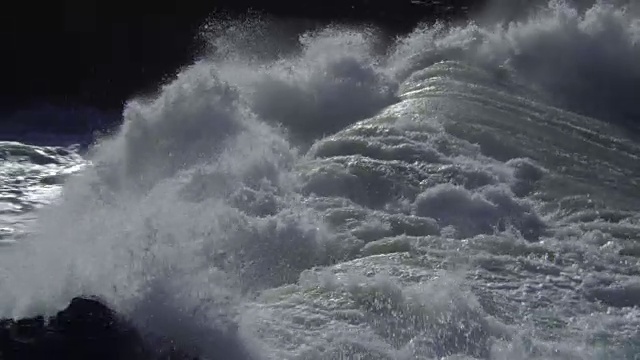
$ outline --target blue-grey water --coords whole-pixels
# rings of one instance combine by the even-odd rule
[[[219,330],[234,329],[236,338],[257,359],[637,359],[640,354],[640,150],[635,127],[640,115],[640,18],[632,10],[599,3],[582,13],[557,0],[522,20],[494,25],[422,26],[381,52],[374,30],[332,27],[301,35],[299,50],[264,59],[256,48],[264,40],[277,45],[258,20],[230,24],[227,32],[210,39],[217,51],[186,68],[154,98],[130,100],[123,113],[123,126],[81,154],[76,147],[0,142],[0,316],[22,316],[59,311],[76,294],[98,295],[144,330],[160,334],[212,358]]]

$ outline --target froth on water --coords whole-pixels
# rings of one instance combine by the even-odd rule
[[[42,212],[30,236],[1,253],[2,316],[14,316],[56,311],[77,294],[96,294],[147,332],[169,337],[210,357],[224,352],[224,336],[235,337],[254,357],[317,359],[351,358],[400,359],[429,358],[597,358],[600,353],[592,344],[603,328],[618,345],[630,340],[639,315],[627,308],[634,305],[633,272],[612,252],[596,253],[600,245],[627,246],[623,239],[639,224],[632,205],[621,206],[634,189],[638,148],[610,124],[632,125],[637,113],[632,90],[640,83],[640,20],[622,7],[597,3],[582,12],[558,0],[517,21],[495,24],[425,25],[381,48],[373,30],[332,26],[298,34],[296,47],[265,53],[256,39],[283,45],[259,20],[226,23],[211,40],[213,52],[187,67],[152,99],[132,99],[124,109],[122,127],[98,141],[86,156],[91,165],[66,181],[61,198]],[[582,175],[597,165],[602,181],[591,183]],[[589,314],[603,317],[597,329]],[[616,219],[615,226],[603,226],[606,217]],[[586,285],[582,278],[599,268]],[[617,310],[602,311],[602,301]],[[607,192],[612,180],[618,187]]]

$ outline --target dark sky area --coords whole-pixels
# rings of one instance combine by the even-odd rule
[[[2,82],[0,98],[0,108],[5,112],[44,102],[66,106],[87,105],[116,110],[133,94],[151,90],[164,78],[173,74],[177,68],[190,62],[199,47],[195,39],[201,24],[213,14],[223,12],[231,16],[244,14],[249,8],[277,18],[301,18],[322,21],[361,22],[374,23],[392,32],[405,32],[411,30],[420,20],[464,16],[465,8],[477,6],[480,1],[466,0],[418,1],[402,0],[346,0],[284,1],[276,0],[186,1],[163,0],[157,1],[93,1],[89,0],[45,1],[22,0],[3,3],[0,7],[0,17],[2,52]]]

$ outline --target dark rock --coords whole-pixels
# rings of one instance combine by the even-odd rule
[[[16,320],[8,319],[0,321],[0,360],[53,359],[91,359],[96,360],[119,359],[198,359],[193,355],[182,352],[175,343],[159,351],[147,345],[137,330],[130,325],[127,321],[96,299],[88,298],[74,298],[68,307],[49,319],[40,316]]]

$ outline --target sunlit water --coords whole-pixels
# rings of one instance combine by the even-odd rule
[[[330,28],[300,36],[300,50],[265,61],[253,49],[263,38],[277,44],[257,21],[231,24],[227,33],[210,40],[219,51],[186,69],[154,99],[129,101],[120,131],[102,139],[81,159],[73,149],[2,143],[2,244],[14,243],[0,249],[0,316],[19,316],[56,311],[78,294],[98,295],[144,330],[169,337],[207,357],[220,355],[219,331],[229,330],[254,359],[635,359],[640,352],[640,218],[639,211],[640,151],[632,128],[639,115],[636,90],[640,84],[640,20],[625,9],[598,4],[582,14],[557,1],[525,20],[498,26],[420,27],[380,54],[374,31]],[[59,183],[71,172],[58,196]]]

